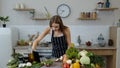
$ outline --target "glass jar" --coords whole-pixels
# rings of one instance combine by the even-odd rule
[[[97,15],[97,13],[95,12],[92,13],[92,18],[95,19],[96,19]]]
[[[33,62],[34,60],[34,58],[33,53],[29,53],[28,56],[28,60],[29,62]]]

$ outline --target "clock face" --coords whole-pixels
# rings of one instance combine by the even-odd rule
[[[57,9],[57,14],[63,18],[64,18],[68,17],[71,13],[70,7],[66,4],[62,4],[58,6]]]

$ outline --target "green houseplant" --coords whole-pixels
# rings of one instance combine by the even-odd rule
[[[3,23],[3,27],[5,28],[6,26],[6,22],[10,21],[9,20],[9,16],[0,16],[0,21],[4,22]]]

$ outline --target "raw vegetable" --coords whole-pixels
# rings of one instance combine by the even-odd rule
[[[47,67],[51,66],[53,63],[54,62],[50,59],[48,59],[44,62]]]
[[[85,50],[83,50],[79,52],[80,56],[81,56],[80,61],[80,62],[83,66],[85,64],[90,64],[90,58],[86,55],[89,53]]]
[[[74,63],[72,68],[80,68],[80,64],[77,62],[75,63]]]
[[[90,64],[90,58],[87,56],[82,56],[80,59],[80,61],[82,65],[86,64]]]
[[[70,68],[70,65],[67,63],[63,63],[63,68]]]
[[[27,62],[26,65],[27,66],[32,66],[32,63],[31,62]]]
[[[88,52],[85,50],[83,50],[79,52],[80,56],[85,56]]]
[[[72,60],[67,60],[66,63],[71,64],[72,62]]]
[[[66,55],[68,59],[74,59],[78,58],[78,50],[76,48],[72,47],[66,50]]]
[[[67,54],[63,55],[63,64],[64,62],[65,64],[68,59],[66,55]]]
[[[104,57],[96,55],[92,56],[90,56],[91,61],[89,62],[96,64],[96,62],[99,66],[103,67],[105,65],[104,58]]]

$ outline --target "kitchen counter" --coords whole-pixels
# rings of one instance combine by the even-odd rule
[[[80,45],[80,46],[76,46],[75,48],[79,49],[79,50],[82,50],[85,49],[85,50],[89,50],[89,51],[97,51],[94,53],[98,55],[112,55],[113,54],[113,51],[116,51],[116,47],[110,47],[111,46],[99,47],[98,45],[93,45],[93,46]],[[40,47],[40,46],[37,46],[36,50],[42,54],[41,55],[51,55],[52,52],[52,47]],[[28,54],[29,53],[29,46],[15,46],[15,47],[13,47],[15,49],[15,52],[19,53],[22,52],[22,54],[24,53],[24,54]],[[108,52],[107,53],[102,53],[102,51]],[[101,53],[98,53],[98,51],[101,52]],[[112,52],[111,51],[112,51]],[[24,53],[25,52],[25,53]]]
[[[87,46],[83,44],[82,45],[76,46],[75,47],[75,48],[82,49],[114,49],[112,50],[116,49],[116,47],[108,46],[106,45],[105,47],[101,47],[97,45]],[[17,49],[28,49],[30,47],[28,46],[15,46],[12,48]],[[37,49],[52,49],[52,47],[45,47],[37,46],[36,50]]]
[[[101,47],[98,45],[87,46],[83,44],[83,45],[76,46],[75,48],[82,49],[98,49],[96,50],[100,49],[104,49],[102,50],[107,49],[113,49],[113,50],[117,48],[115,47],[105,45],[105,47]]]
[[[111,47],[106,45],[105,47],[99,47],[98,45],[86,46],[86,45],[80,45],[80,46],[76,46],[75,48],[77,48],[78,50],[82,50],[84,49],[88,51],[93,52],[95,55],[100,55],[106,57],[106,68],[116,68],[116,47]],[[41,47],[39,46],[37,48],[38,51],[40,51],[40,52],[42,55],[48,55],[49,54],[50,55],[52,51],[52,47]],[[13,48],[16,50],[16,52],[19,52],[19,51],[17,51],[17,49],[19,50],[20,48],[22,52],[23,50],[27,50],[29,46],[17,46]],[[59,67],[51,67],[51,68],[59,68]],[[46,67],[42,67],[42,68],[46,68]],[[57,66],[56,62],[55,64]],[[61,67],[60,68],[61,68]]]

